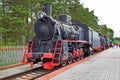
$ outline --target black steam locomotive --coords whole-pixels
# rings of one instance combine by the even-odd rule
[[[61,66],[65,66],[68,62],[68,64],[72,64],[71,63],[81,59],[85,56],[89,56],[93,51],[100,51],[106,48],[108,48],[109,42],[109,38],[102,34],[94,31],[84,24],[78,21],[77,21],[73,23],[75,24],[71,23],[71,17],[67,15],[60,15],[59,19],[57,20],[53,19],[50,15],[49,16],[51,9],[51,5],[46,5],[46,10],[50,10],[50,11],[46,12],[48,13],[48,15],[45,15],[39,14],[39,18],[36,22],[35,24],[34,31],[36,35],[33,39],[33,40],[28,42],[27,44],[27,48],[26,48],[22,63],[26,64],[30,62],[32,67],[34,63],[35,64],[42,61],[44,69],[52,69],[56,66],[63,65]]]

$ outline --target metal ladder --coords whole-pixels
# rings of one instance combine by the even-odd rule
[[[56,41],[54,53],[54,59],[53,63],[57,66],[58,65],[60,65],[60,58],[62,51],[62,41]]]
[[[27,64],[28,63],[27,58],[27,56],[26,55],[30,52],[32,52],[33,41],[28,41],[26,45],[24,55],[22,60],[22,64]]]

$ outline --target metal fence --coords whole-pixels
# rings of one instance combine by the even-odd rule
[[[19,46],[15,47],[17,46],[10,46],[8,47],[0,47],[0,67],[9,65],[19,63],[21,63],[24,52],[24,47],[22,46],[23,47]]]

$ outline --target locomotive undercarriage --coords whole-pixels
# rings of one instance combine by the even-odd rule
[[[85,56],[88,55],[89,51],[89,43],[85,42],[87,41],[83,41],[67,40],[59,40],[61,41],[56,41],[54,46],[54,50],[48,49],[48,51],[46,52],[32,52],[34,51],[26,53],[26,55],[25,55],[28,61],[27,62],[27,63],[31,63],[31,65],[32,67],[34,63],[35,64],[41,62],[43,63],[43,68],[46,69],[52,69],[56,66],[61,66],[59,65],[65,66],[67,63],[70,64],[73,62],[75,62],[81,59]],[[30,53],[32,53],[31,56],[26,56],[28,55],[30,55]],[[30,50],[30,47],[29,48]]]
[[[81,59],[83,59],[83,57],[88,55],[89,52],[90,54],[89,49],[89,43],[85,42],[70,40],[64,40],[60,41],[62,46],[61,49],[61,53],[57,54],[58,52],[52,54],[54,54],[53,59],[53,63],[50,62],[51,65],[54,65],[54,67],[57,66],[61,65],[64,66],[68,63],[68,64],[72,64],[70,63],[75,62]],[[55,49],[57,50],[56,46]],[[60,59],[55,59],[58,58]]]

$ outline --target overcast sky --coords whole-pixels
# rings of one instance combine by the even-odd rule
[[[99,21],[100,19],[99,24],[107,24],[108,27],[113,29],[115,33],[114,36],[120,37],[120,0],[80,0],[82,4],[83,2],[84,6],[84,7],[88,7],[90,10],[94,10],[94,13],[97,17],[98,15]]]

